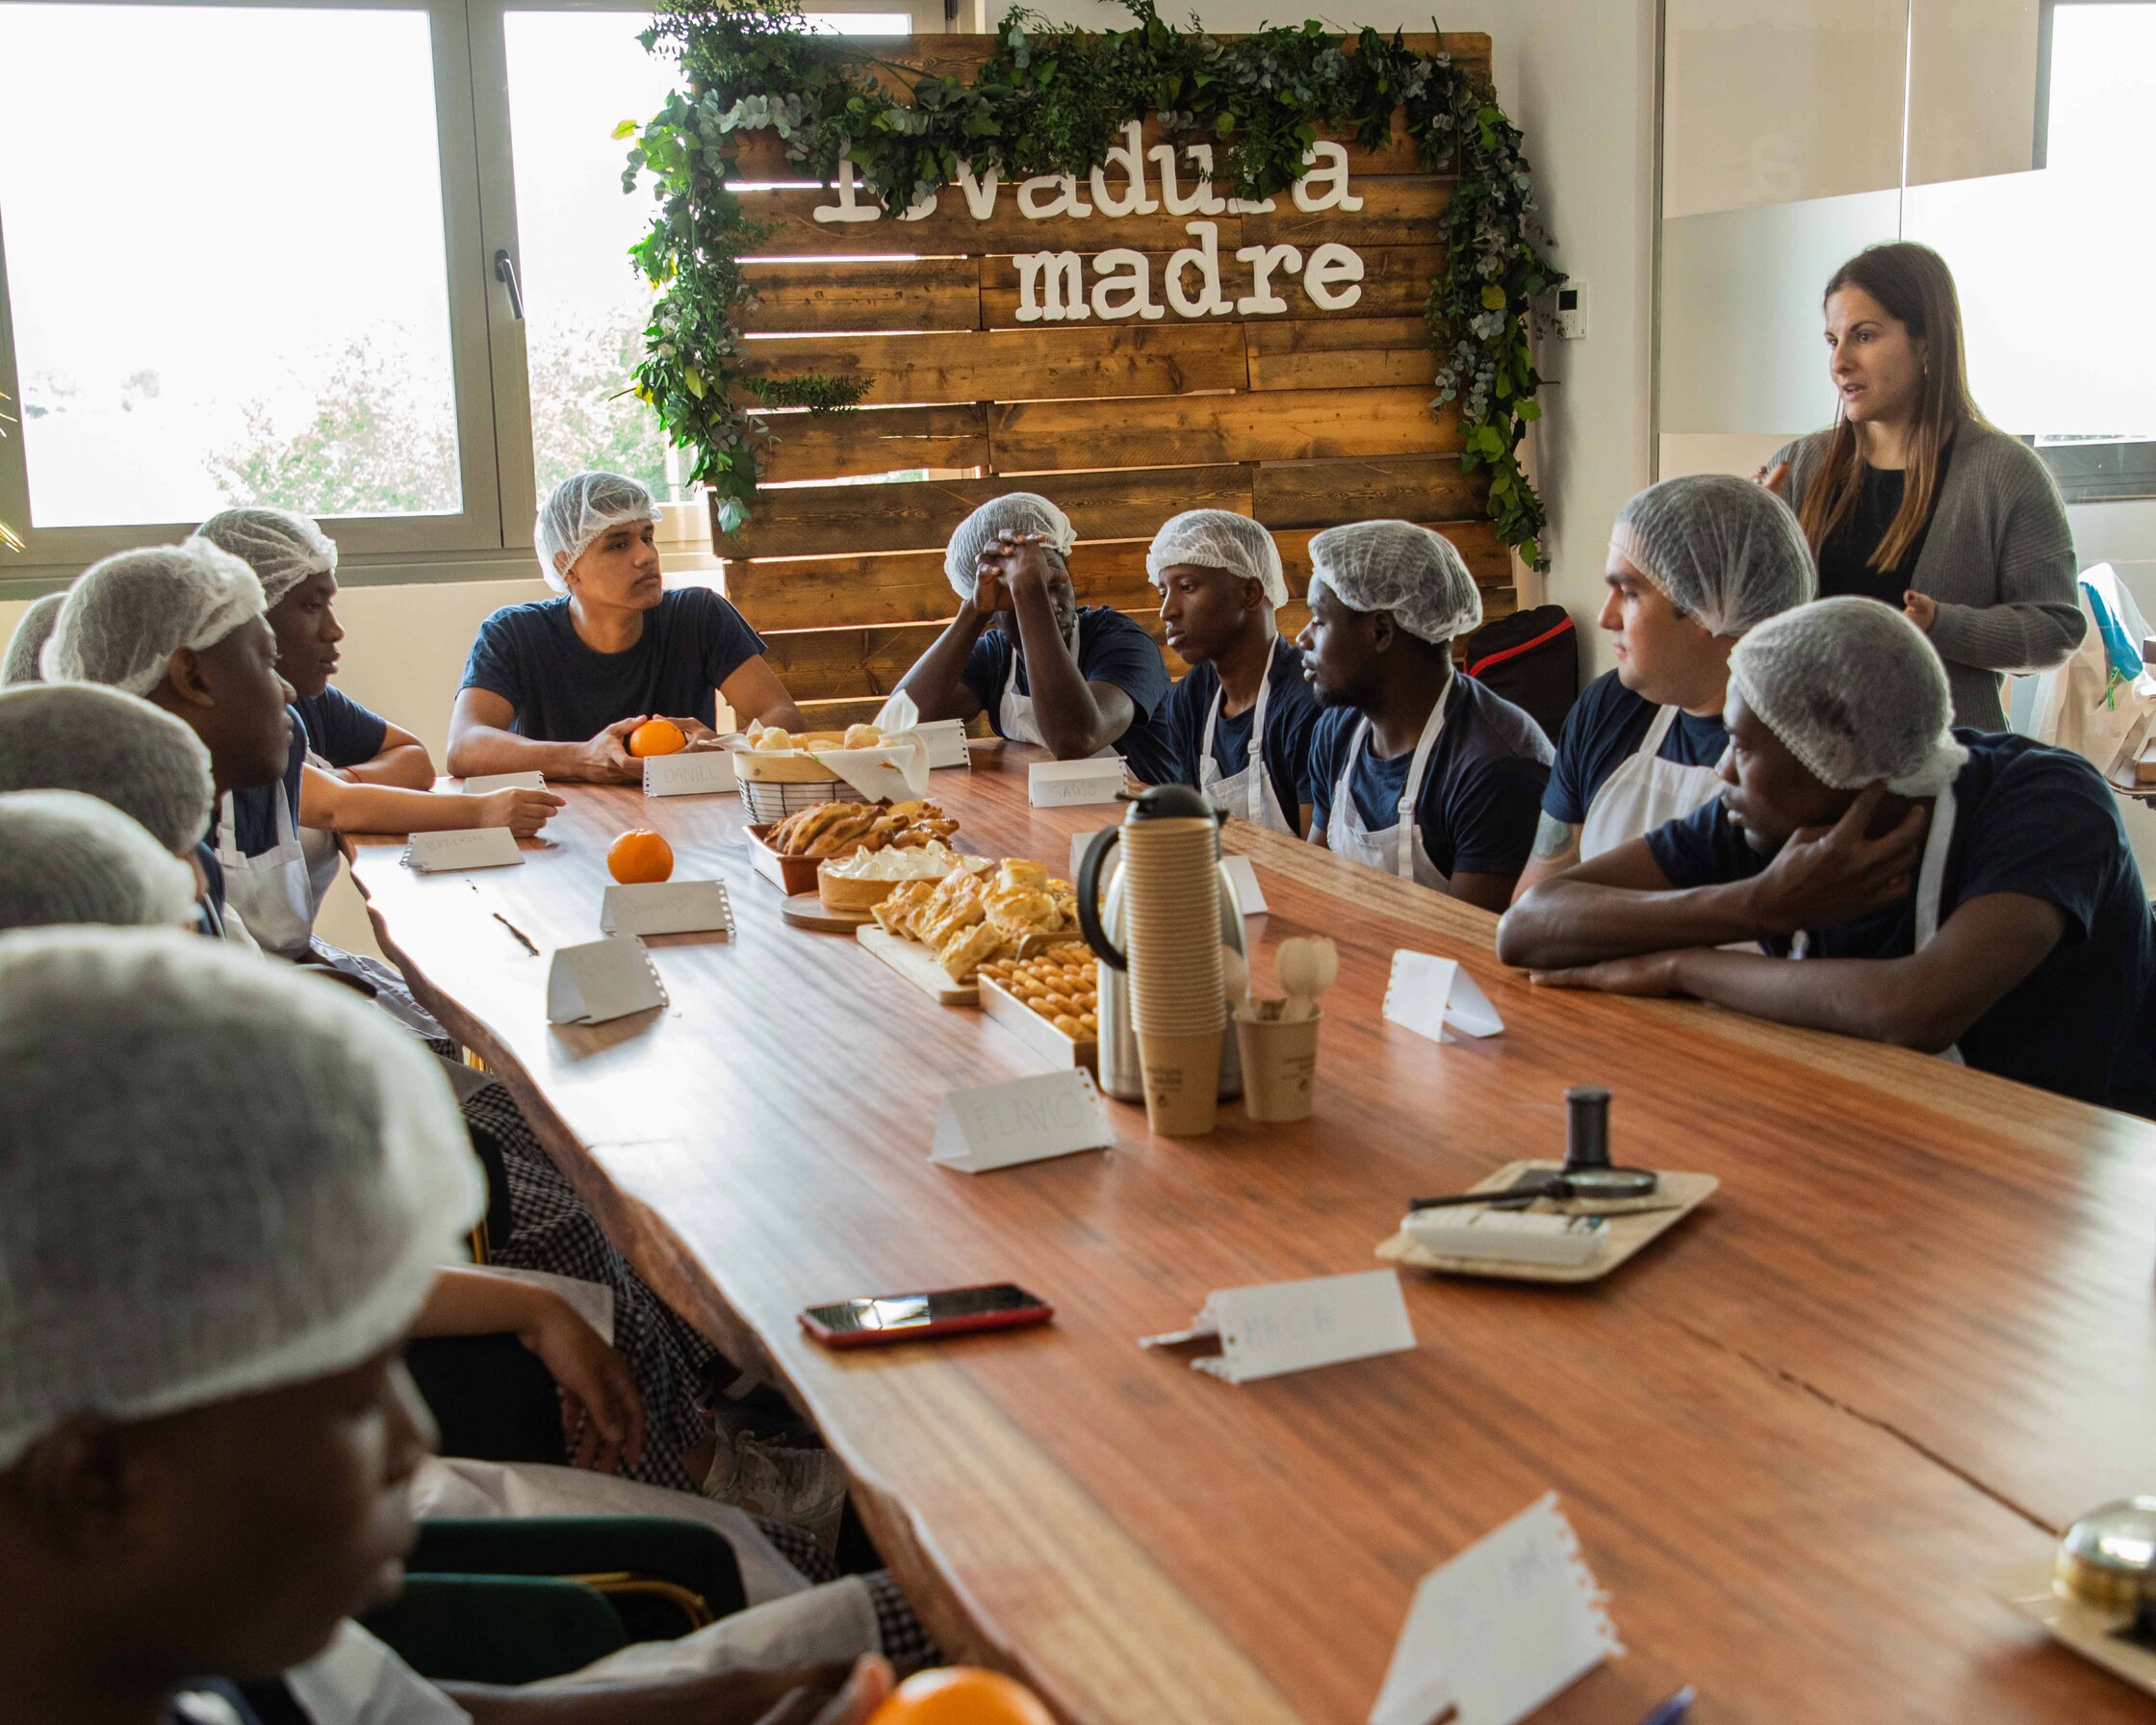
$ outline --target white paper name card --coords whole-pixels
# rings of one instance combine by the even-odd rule
[[[966,748],[964,721],[953,719],[920,723],[913,728],[927,745],[930,768],[970,767],[970,756]]]
[[[1302,1370],[1415,1349],[1416,1343],[1397,1274],[1389,1270],[1214,1291],[1189,1330],[1141,1339],[1143,1347],[1168,1346],[1218,1335],[1220,1353],[1192,1360],[1193,1367],[1237,1385]]]
[[[937,1115],[930,1160],[956,1171],[979,1172],[1111,1146],[1116,1140],[1102,1099],[1090,1072],[1082,1068],[1027,1077],[947,1094]]]
[[[668,997],[640,940],[631,935],[615,935],[596,941],[554,950],[548,978],[548,1016],[550,1022],[597,1024],[636,1012],[668,1005]]]
[[[1471,976],[1458,963],[1429,954],[1403,950],[1396,951],[1382,1010],[1385,1018],[1442,1043],[1460,1040],[1453,1032],[1479,1039],[1499,1035],[1504,1028],[1500,1015]]]
[[[518,788],[539,790],[546,788],[543,773],[533,770],[474,777],[466,779],[462,785],[465,794],[483,795],[505,789]]]
[[[1514,1725],[1604,1660],[1625,1651],[1604,1608],[1604,1597],[1580,1555],[1578,1539],[1553,1492],[1422,1581],[1368,1725],[1430,1725],[1454,1708],[1457,1725]]]
[[[1034,807],[1056,807],[1114,803],[1123,790],[1124,771],[1120,757],[1097,759],[1034,762],[1029,765],[1029,799]]]
[[[519,864],[525,860],[512,832],[506,827],[481,828],[411,834],[402,859],[412,868],[424,872],[439,872]]]
[[[731,753],[722,749],[679,752],[669,756],[646,757],[643,761],[643,790],[647,798],[732,792],[738,788],[737,773]]]
[[[1078,877],[1085,854],[1099,832],[1107,828],[1074,835],[1071,840],[1069,862],[1069,879],[1074,883]],[[1103,890],[1112,883],[1121,864],[1121,851],[1119,844],[1111,851],[1103,867],[1100,885]]]
[[[603,895],[600,925],[604,933],[640,936],[716,931],[732,934],[734,924],[725,884],[707,879],[608,886]]]
[[[1231,855],[1222,859],[1227,877],[1235,890],[1244,916],[1267,914],[1269,906],[1250,859],[1245,856]]]

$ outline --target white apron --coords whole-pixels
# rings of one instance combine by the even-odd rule
[[[1921,951],[1938,935],[1944,870],[1959,809],[1951,785],[1936,798],[1918,871],[1915,899],[1912,951]],[[1799,931],[1792,942],[1790,957],[1798,960],[1810,956],[1810,931]],[[1938,1057],[1958,1065],[1965,1064],[1957,1044],[1948,1046]]]
[[[1214,752],[1216,725],[1224,702],[1224,686],[1218,686],[1205,724],[1199,759],[1199,789],[1221,808],[1259,826],[1294,837],[1296,833],[1295,818],[1280,806],[1263,758],[1266,717],[1271,670],[1270,663],[1253,707],[1245,768],[1231,776],[1221,773]]]
[[[276,842],[270,849],[250,858],[239,852],[234,796],[228,792],[221,801],[216,855],[224,871],[227,905],[239,912],[247,931],[263,949],[295,959],[308,951],[315,912],[314,892],[305,852],[295,828],[291,807],[281,779],[275,787]]]
[[[337,835],[324,829],[301,827],[299,835],[308,871],[313,913],[317,915],[336,881],[344,853]],[[307,758],[308,764],[333,774],[336,770],[325,760],[310,751]]]
[[[1014,643],[1012,648],[1010,667],[998,708],[997,732],[1008,739],[1046,747],[1045,740],[1034,717],[1034,701],[1030,695],[1021,695],[1016,690],[1016,680],[1020,662],[1019,651]],[[1116,758],[1119,752],[1110,745],[1095,751],[1091,759]]]
[[[1450,877],[1440,872],[1428,859],[1415,811],[1454,687],[1450,679],[1434,705],[1413,756],[1392,826],[1373,833],[1365,827],[1351,792],[1354,768],[1371,732],[1368,716],[1360,720],[1333,795],[1326,835],[1327,848],[1338,854],[1443,892],[1450,892]]]
[[[1610,774],[1590,800],[1580,833],[1579,849],[1581,860],[1590,860],[1699,809],[1718,796],[1721,783],[1716,764],[1684,765],[1658,757],[1681,709],[1672,706],[1660,708],[1638,750]]]

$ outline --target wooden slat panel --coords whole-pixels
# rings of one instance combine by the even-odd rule
[[[940,550],[957,525],[976,506],[1018,487],[1008,478],[989,478],[771,489],[759,493],[754,517],[734,535],[713,540],[727,557],[797,556],[871,552]],[[1148,538],[1169,515],[1191,507],[1219,507],[1250,512],[1250,469],[1232,465],[1039,475],[1028,478],[1021,487],[1047,496],[1066,511],[1081,538]]]
[[[949,620],[955,607],[938,551],[870,555],[726,561],[723,576],[725,594],[759,631],[834,626],[855,627]],[[1145,575],[1146,538],[1083,541],[1071,556],[1074,582],[1082,605],[1108,605],[1135,612],[1156,607],[1158,599]],[[1452,541],[1484,592],[1486,606],[1497,594],[1509,593],[1511,557],[1488,519],[1424,522]],[[1310,577],[1309,543],[1317,528],[1276,529],[1275,533],[1291,592],[1301,594]]]
[[[914,468],[969,468],[989,465],[986,408],[980,403],[926,407],[862,408],[826,413],[772,412],[760,416],[776,434],[760,457],[760,477],[767,483],[873,476]]]
[[[1273,212],[1244,216],[1243,245],[1287,243],[1306,247],[1328,241],[1340,241],[1358,249],[1390,245],[1424,245],[1440,244],[1439,219],[1450,205],[1453,180],[1443,176],[1373,177],[1367,184],[1351,188],[1362,200],[1362,209],[1351,212],[1336,209],[1308,213],[1298,210],[1288,195],[1276,198]]]
[[[1457,459],[1444,455],[1269,464],[1258,467],[1253,488],[1256,517],[1271,525],[1318,525],[1372,519],[1450,520],[1479,512],[1486,506],[1487,472],[1463,473]]]
[[[1355,246],[1366,267],[1361,295],[1354,305],[1337,313],[1319,309],[1302,290],[1297,275],[1276,270],[1272,278],[1277,294],[1292,308],[1285,314],[1253,315],[1248,321],[1420,319],[1434,275],[1444,268],[1446,253],[1442,245]],[[980,260],[980,312],[983,324],[990,328],[1018,327],[1019,275],[1013,257],[999,254]],[[1248,291],[1249,267],[1235,261],[1232,250],[1221,253],[1222,292],[1233,300]],[[1145,253],[1154,300],[1166,306],[1166,268],[1173,252]],[[1244,322],[1242,313],[1207,322]],[[1186,322],[1169,309],[1166,321]]]
[[[1036,472],[1057,466],[1142,465],[1168,448],[1186,460],[1214,462],[1450,452],[1462,448],[1456,414],[1450,406],[1442,419],[1432,414],[1428,387],[1385,390],[1322,389],[1092,401],[1049,401],[989,407],[991,464],[998,472]]]
[[[744,369],[754,375],[780,376],[817,373],[862,379],[869,384],[865,404],[979,401],[1101,396],[1141,396],[1246,387],[1247,372],[1242,331],[1234,326],[1065,326],[1055,329],[958,334],[824,336],[754,340],[743,345]]]
[[[1420,318],[1252,322],[1243,325],[1252,390],[1431,388],[1437,364],[1428,330]]]
[[[742,330],[755,333],[972,329],[980,324],[978,268],[959,258],[914,260],[780,263],[754,261],[743,266],[743,276],[757,289],[757,297],[744,308],[739,321]]]
[[[975,221],[959,188],[945,189],[934,213],[913,222],[880,217],[869,222],[818,223],[811,211],[832,201],[832,193],[812,188],[745,189],[738,194],[746,216],[776,228],[763,256],[880,256],[887,254],[952,255],[1071,248],[1090,252],[1113,245],[1169,250],[1189,243],[1184,224],[1193,218],[1172,216],[1166,210],[1111,220],[1098,216],[1027,219],[1019,213],[1014,185],[1000,186],[990,219]],[[1217,216],[1221,251],[1231,254],[1240,242],[1242,217]],[[1416,233],[1410,244],[1427,239],[1426,233]]]

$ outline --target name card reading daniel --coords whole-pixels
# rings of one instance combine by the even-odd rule
[[[1101,1097],[1090,1072],[1082,1068],[1027,1077],[949,1093],[937,1113],[930,1160],[960,1171],[979,1172],[1111,1146],[1116,1140]]]
[[[1453,1031],[1477,1039],[1499,1035],[1503,1029],[1502,1019],[1470,974],[1457,962],[1408,950],[1398,950],[1395,955],[1382,1010],[1384,1017],[1441,1043],[1460,1041]]]
[[[656,883],[608,886],[604,891],[600,921],[603,933],[641,936],[703,932],[732,933],[734,926],[730,898],[723,883],[710,880],[684,880]]]
[[[668,996],[640,940],[631,935],[616,935],[592,942],[555,949],[550,965],[548,983],[548,1019],[554,1024],[596,1024],[640,1011],[668,1005]]]
[[[1056,807],[1114,803],[1123,790],[1124,771],[1120,756],[1074,760],[1038,761],[1028,765],[1029,801],[1036,807]]]
[[[706,749],[643,759],[643,790],[647,798],[731,792],[739,788],[736,769],[731,754],[724,749]]]
[[[1417,1345],[1397,1274],[1391,1271],[1376,1271],[1214,1291],[1188,1329],[1140,1339],[1142,1348],[1168,1347],[1218,1337],[1220,1352],[1193,1359],[1192,1367],[1239,1385],[1270,1377],[1414,1349]]]
[[[403,854],[403,862],[421,872],[444,872],[524,863],[524,857],[512,833],[506,826],[411,834]]]
[[[484,795],[504,789],[517,788],[539,790],[546,788],[543,773],[533,770],[466,778],[463,784],[464,794]]]
[[[1368,1725],[1430,1725],[1449,1714],[1459,1725],[1515,1725],[1603,1661],[1625,1653],[1571,1525],[1553,1492],[1421,1581]]]

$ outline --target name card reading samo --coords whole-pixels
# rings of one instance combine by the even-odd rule
[[[1103,1102],[1090,1073],[1082,1068],[1029,1077],[949,1093],[937,1114],[930,1160],[960,1171],[979,1172],[1111,1146],[1115,1141]]]
[[[643,790],[647,798],[731,792],[738,788],[737,773],[731,753],[721,748],[681,752],[667,756],[643,759]]]
[[[517,788],[536,790],[546,789],[543,774],[535,770],[472,777],[463,782],[464,794],[484,795],[505,789]]]
[[[1441,1043],[1460,1041],[1452,1032],[1478,1039],[1499,1035],[1504,1028],[1501,1017],[1470,974],[1457,962],[1408,950],[1397,950],[1382,1010],[1384,1017]]]
[[[524,863],[524,857],[511,831],[505,827],[481,828],[411,834],[402,857],[406,864],[421,872],[443,872]]]
[[[710,880],[683,880],[659,883],[608,886],[603,895],[600,924],[603,933],[642,936],[703,932],[732,933],[734,923],[725,884]]]
[[[1414,1349],[1417,1345],[1397,1274],[1377,1271],[1215,1291],[1189,1329],[1141,1339],[1141,1347],[1168,1347],[1218,1336],[1220,1352],[1192,1360],[1192,1367],[1238,1385],[1287,1373]]]
[[[668,1005],[668,997],[640,940],[630,935],[616,935],[592,942],[556,949],[552,956],[548,976],[548,1019],[553,1024],[597,1024],[636,1012]]]
[[[1457,1725],[1515,1725],[1608,1657],[1625,1653],[1574,1532],[1553,1492],[1421,1581],[1368,1725],[1430,1725],[1450,1713]]]
[[[1124,768],[1120,756],[1074,760],[1037,761],[1028,765],[1029,801],[1038,808],[1113,803],[1118,799],[1124,786]]]

